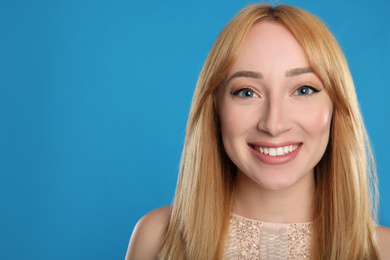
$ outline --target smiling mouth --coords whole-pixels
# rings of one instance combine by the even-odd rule
[[[266,147],[251,145],[253,149],[254,149],[259,152],[259,153],[264,154],[271,156],[282,156],[290,153],[296,150],[300,145],[300,144],[296,145],[292,145],[277,147]]]

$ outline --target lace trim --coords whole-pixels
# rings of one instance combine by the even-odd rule
[[[284,224],[264,222],[250,219],[234,214],[232,214],[230,221],[228,243],[225,250],[224,259],[259,259],[263,260],[272,259],[290,260],[295,259],[310,259],[311,223],[298,223]]]

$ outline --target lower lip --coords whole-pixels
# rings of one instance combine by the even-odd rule
[[[295,158],[298,154],[303,144],[300,144],[298,148],[294,150],[294,151],[284,155],[278,156],[272,156],[262,153],[261,153],[256,150],[250,145],[249,146],[250,150],[254,156],[262,162],[266,164],[272,165],[276,165],[285,164],[295,159]]]

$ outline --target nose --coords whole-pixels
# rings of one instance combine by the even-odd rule
[[[265,103],[262,109],[261,117],[258,124],[258,128],[259,130],[267,133],[272,136],[278,136],[283,133],[291,129],[292,125],[291,119],[287,108],[285,102],[280,99],[275,98],[273,99],[268,99]]]

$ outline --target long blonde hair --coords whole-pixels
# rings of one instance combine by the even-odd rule
[[[223,252],[230,215],[236,167],[227,156],[224,150],[218,128],[218,117],[214,105],[216,88],[221,84],[236,60],[248,32],[254,24],[265,19],[279,22],[286,26],[301,44],[305,51],[312,69],[321,80],[334,105],[330,141],[323,157],[315,168],[316,185],[312,249],[312,259],[379,259],[375,238],[376,197],[376,180],[368,138],[360,112],[352,78],[345,58],[333,35],[317,17],[305,11],[295,7],[284,5],[273,7],[269,5],[255,4],[244,8],[222,31],[208,55],[196,86],[186,131],[186,135],[176,193],[164,244],[159,259],[220,259]]]

